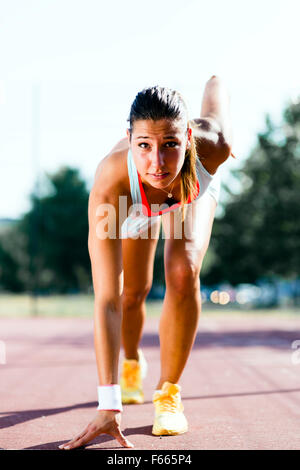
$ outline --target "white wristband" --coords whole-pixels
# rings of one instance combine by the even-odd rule
[[[120,384],[110,384],[108,385],[101,385],[97,387],[98,393],[98,406],[97,410],[110,410],[123,411],[122,405]]]

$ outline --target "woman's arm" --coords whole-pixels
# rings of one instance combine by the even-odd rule
[[[210,78],[206,84],[203,96],[200,116],[214,120],[219,127],[219,132],[221,132],[225,143],[232,147],[232,131],[230,113],[230,101],[229,94],[224,84],[220,78],[214,75]]]
[[[89,232],[88,245],[91,263],[94,292],[94,341],[99,381],[99,385],[118,384],[118,366],[121,338],[122,306],[123,280],[122,245],[122,241],[119,230],[127,214],[119,214],[119,196],[123,194],[122,172],[120,172],[120,159],[112,155],[101,161],[97,169],[97,176],[90,194],[88,211],[89,223]]]
[[[106,160],[98,168],[99,172],[90,193],[88,209],[89,227],[88,247],[90,256],[94,291],[94,341],[99,381],[99,385],[105,385],[118,384],[118,364],[120,348],[122,313],[123,271],[122,260],[122,242],[119,232],[122,222],[119,215],[119,197],[121,189],[116,181],[118,174],[110,161]],[[121,421],[121,412],[114,410],[98,409],[95,417],[83,431],[61,447],[65,449],[72,449],[86,444],[102,433],[109,434],[116,438],[123,447],[134,447],[123,435],[120,427]]]
[[[121,298],[123,286],[122,245],[116,229],[119,223],[116,193],[109,195],[102,189],[92,189],[89,200],[89,234],[88,245],[91,263],[94,292],[94,341],[99,381],[99,385],[118,384],[118,366],[121,336],[122,308]],[[102,182],[98,180],[98,184]]]
[[[212,76],[206,84],[203,96],[201,110],[201,117],[191,121],[196,144],[197,152],[201,161],[209,173],[214,174],[219,166],[228,158],[231,153],[232,145],[232,130],[229,106],[229,95],[223,82],[217,76]]]

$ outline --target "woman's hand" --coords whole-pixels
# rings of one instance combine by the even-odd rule
[[[196,149],[198,155],[203,165],[210,174],[215,174],[219,166],[226,161],[231,154],[231,146],[225,139],[220,126],[216,120],[210,117],[206,118],[196,118],[191,121],[193,135],[195,139]]]
[[[98,410],[96,416],[82,432],[76,436],[70,441],[66,443],[59,446],[60,449],[65,449],[67,450],[76,448],[85,445],[96,437],[102,434],[108,434],[116,438],[117,441],[124,447],[134,447],[132,443],[127,440],[123,434],[120,428],[121,420],[121,412],[109,410]]]

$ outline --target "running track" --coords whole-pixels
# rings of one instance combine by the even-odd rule
[[[197,337],[190,357],[180,381],[186,416],[189,422],[189,432],[180,436],[155,437],[151,434],[153,415],[152,393],[159,376],[159,355],[158,318],[147,318],[141,346],[149,365],[148,375],[144,382],[146,403],[142,405],[125,405],[122,420],[122,430],[137,450],[142,449],[300,449],[300,349],[294,364],[292,360],[292,342],[300,339],[300,317],[287,319],[242,314],[238,316],[206,314],[202,311]],[[14,319],[0,318],[0,339],[6,343],[6,364],[0,366],[0,449],[55,449],[81,431],[94,416],[97,404],[96,399],[97,374],[93,345],[93,319],[80,319],[62,318]],[[106,434],[95,439],[86,449],[122,449],[117,441]]]

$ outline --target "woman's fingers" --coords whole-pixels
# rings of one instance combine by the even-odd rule
[[[87,432],[86,434],[81,437],[75,438],[67,443],[64,444],[58,447],[61,449],[64,450],[70,450],[84,445],[91,441],[95,436],[100,434],[93,432]],[[132,448],[135,446],[123,435],[121,431],[116,431],[111,433],[112,436],[116,438],[116,439],[123,447]]]
[[[74,443],[76,443],[88,433],[88,430],[86,429],[77,435],[72,439],[68,442],[65,443],[59,446],[60,449],[71,448],[71,445],[72,447]]]
[[[58,446],[62,449],[70,450],[84,445],[96,437],[97,434],[94,432],[89,432],[87,431],[83,436],[75,438],[62,446]]]
[[[120,429],[118,429],[112,433],[113,437],[115,437],[120,444],[124,447],[134,448],[133,447],[135,446],[125,437]]]
[[[106,434],[110,435],[116,439],[123,447],[133,448],[134,446],[123,434],[120,428],[120,423],[121,419],[120,416],[112,415],[114,416],[108,416],[100,414],[97,414],[96,418],[80,433],[71,440],[59,446],[60,449],[65,449],[67,450],[76,448],[82,446],[86,444],[101,434]]]
[[[95,434],[93,433],[87,433],[87,434],[83,436],[84,437],[78,439],[74,442],[67,446],[67,450],[72,449],[83,446],[84,445],[91,441],[95,436]]]

